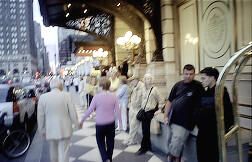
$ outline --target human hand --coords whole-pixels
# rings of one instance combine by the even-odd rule
[[[161,111],[160,109],[156,111],[155,110],[154,116],[162,112]]]
[[[164,116],[164,124],[168,125],[169,123],[168,117],[166,116]]]

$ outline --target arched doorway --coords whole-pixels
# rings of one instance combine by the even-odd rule
[[[162,50],[162,41],[160,15],[160,0],[151,1],[151,0],[136,1],[134,0],[89,0],[84,1],[79,0],[72,2],[65,0],[53,0],[49,1],[39,0],[40,4],[41,13],[43,17],[44,23],[47,26],[58,26],[62,27],[71,28],[84,31],[89,33],[94,34],[105,41],[109,42],[113,50],[114,49],[115,44],[113,25],[111,29],[111,34],[107,35],[100,31],[105,31],[98,28],[103,29],[106,22],[101,22],[97,21],[93,24],[87,23],[86,24],[87,20],[91,20],[105,15],[118,17],[128,24],[133,32],[138,35],[144,40],[145,31],[144,26],[146,22],[150,24],[149,28],[154,34],[154,42],[156,50],[153,53],[153,61],[163,61]],[[145,54],[145,43],[140,44],[143,51],[141,52]],[[112,49],[112,53],[114,54],[114,52]]]

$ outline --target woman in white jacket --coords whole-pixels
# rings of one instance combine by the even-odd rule
[[[77,129],[78,125],[78,118],[73,104],[70,96],[67,92],[63,92],[63,85],[61,81],[57,78],[50,80],[50,85],[51,91],[40,96],[38,104],[38,113],[37,117],[38,123],[38,129],[42,134],[45,139],[49,141],[50,149],[50,154],[51,162],[69,162],[69,155],[68,155],[70,140],[72,133],[73,128],[72,125],[74,124]]]

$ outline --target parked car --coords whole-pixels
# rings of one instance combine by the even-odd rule
[[[3,113],[7,113],[7,114],[4,119],[4,125],[7,126],[19,125],[21,124],[27,130],[29,130],[31,125],[31,121],[36,115],[36,97],[34,91],[31,89],[26,89],[20,85],[10,85],[4,84],[6,85],[0,85],[0,112]]]

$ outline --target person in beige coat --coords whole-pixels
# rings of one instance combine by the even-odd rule
[[[37,118],[38,122],[38,129],[45,139],[49,141],[50,151],[50,156],[51,162],[69,162],[69,154],[68,156],[70,140],[72,133],[74,124],[77,129],[78,125],[78,118],[73,104],[70,96],[67,92],[63,92],[63,85],[61,81],[57,78],[50,80],[51,92],[46,93],[40,96],[38,104],[38,114]]]

